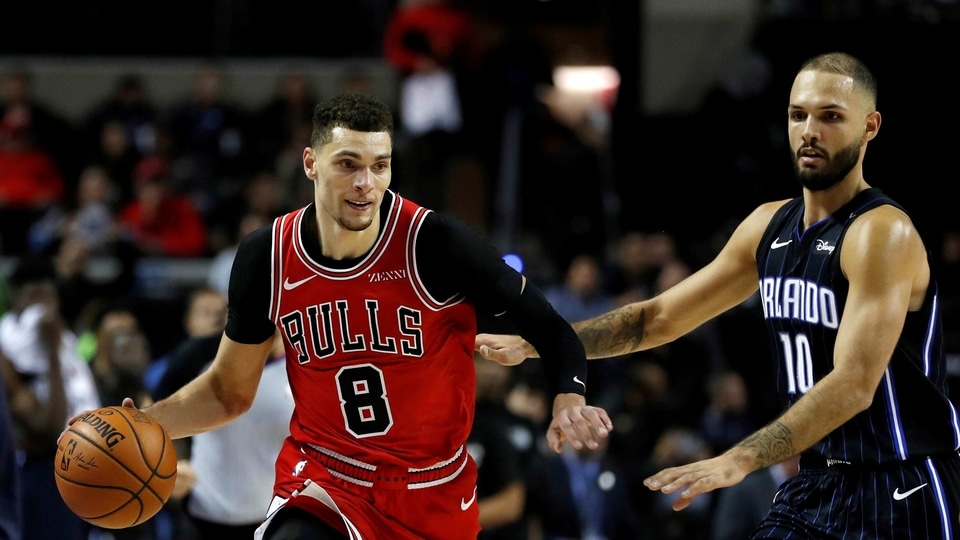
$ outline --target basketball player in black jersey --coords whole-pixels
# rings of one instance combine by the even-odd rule
[[[681,510],[700,494],[739,483],[746,475],[800,453],[800,473],[782,485],[769,512],[749,538],[821,539],[825,538],[942,539],[960,537],[960,423],[957,411],[948,399],[936,281],[921,231],[905,209],[863,179],[863,161],[868,143],[876,137],[881,124],[875,78],[862,62],[846,53],[829,53],[807,60],[797,73],[790,94],[786,127],[803,196],[760,205],[739,225],[716,258],[681,283],[650,300],[634,303],[574,325],[591,359],[621,355],[669,343],[759,292],[781,394],[787,407],[779,417],[717,457],[660,471],[644,481],[650,490],[679,494],[673,509]],[[484,358],[515,365],[538,352],[516,336],[479,335],[476,346]]]

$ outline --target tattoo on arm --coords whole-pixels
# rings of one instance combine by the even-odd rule
[[[756,454],[756,468],[760,469],[780,462],[796,453],[793,448],[792,433],[788,427],[779,421],[774,421],[762,429],[744,439],[736,446],[754,450]]]
[[[645,311],[641,308],[638,313],[632,314],[629,305],[574,325],[589,358],[599,358],[619,355],[638,351],[644,334],[645,326]]]

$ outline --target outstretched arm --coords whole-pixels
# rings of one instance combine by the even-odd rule
[[[761,236],[774,211],[781,203],[768,203],[758,208],[740,224],[716,258],[698,271],[666,291],[651,299],[626,305],[587,320],[574,323],[574,328],[582,342],[588,358],[592,359],[612,357],[652,348],[672,341],[688,333],[707,321],[745,300],[758,289],[755,253]],[[526,358],[539,356],[537,350],[530,344],[514,336],[478,334],[475,349],[485,358],[506,365],[517,365]]]
[[[781,461],[806,449],[870,406],[898,340],[908,310],[920,308],[929,282],[929,270],[924,246],[907,218],[893,207],[881,207],[866,214],[851,227],[841,248],[841,267],[850,284],[834,351],[834,368],[779,418],[715,458],[661,471],[644,481],[648,488],[669,493],[684,490],[673,507],[677,510],[684,508],[699,494],[736,484],[751,472]]]

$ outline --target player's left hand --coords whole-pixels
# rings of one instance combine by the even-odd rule
[[[695,462],[689,464],[665,469],[645,479],[643,483],[650,489],[668,494],[683,490],[672,506],[676,512],[689,506],[696,496],[721,488],[732,486],[742,481],[749,471],[740,466],[735,458],[729,452],[719,456]]]
[[[554,401],[553,412],[553,417],[548,429],[547,437],[550,448],[559,454],[562,450],[562,441],[567,440],[574,449],[581,449],[585,445],[589,448],[594,449],[599,447],[601,439],[606,438],[613,427],[612,422],[607,412],[602,408],[586,405],[584,396],[573,393],[563,393],[557,395]]]
[[[536,356],[536,350],[531,344],[518,335],[505,335],[481,333],[475,337],[475,350],[484,358],[498,363],[505,366],[512,366],[519,365],[527,358]]]

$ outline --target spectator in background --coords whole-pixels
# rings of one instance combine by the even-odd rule
[[[610,310],[615,306],[614,301],[605,291],[603,287],[600,262],[597,256],[587,253],[576,254],[567,267],[562,284],[547,287],[543,293],[554,306],[558,313],[571,323],[587,319]]]
[[[114,210],[117,201],[115,185],[104,168],[97,166],[88,166],[81,172],[75,197],[49,207],[40,219],[33,223],[30,229],[29,243],[32,252],[42,253],[50,251],[67,237],[71,237],[83,243],[93,254],[107,254],[116,240],[119,231]]]
[[[12,364],[0,352],[0,540],[22,540],[22,510],[20,476],[17,455],[17,435],[11,410],[13,404],[9,397],[8,380],[19,378],[12,370]],[[0,320],[8,309],[8,287],[6,277],[0,272]]]
[[[194,257],[207,255],[207,228],[200,211],[189,198],[173,190],[169,184],[169,162],[162,157],[150,156],[141,160],[134,171],[135,199],[124,206],[119,213],[119,219],[127,240],[136,245],[142,255],[168,257]]]
[[[657,287],[656,280],[662,266],[666,263],[677,258],[677,250],[676,241],[672,235],[666,232],[649,233],[638,231],[631,231],[620,237],[616,244],[616,255],[612,263],[605,271],[605,286],[609,294],[614,295],[618,306],[652,297]]]
[[[170,159],[176,174],[169,179],[174,190],[189,196],[204,217],[215,214],[220,201],[231,200],[240,190],[241,181],[249,165],[247,158],[253,155],[248,133],[249,114],[245,109],[230,100],[226,94],[228,77],[220,65],[207,65],[195,74],[191,93],[173,104],[163,113],[170,138]]]
[[[667,374],[663,367],[653,362],[630,359],[625,377],[618,386],[623,388],[621,401],[613,416],[617,429],[611,433],[608,454],[623,464],[631,497],[640,508],[651,508],[654,497],[642,483],[649,472],[648,467],[655,445],[663,433],[672,427],[672,419],[678,417],[679,399],[672,390]]]
[[[24,69],[14,68],[3,73],[0,79],[0,123],[10,114],[25,116],[31,128],[32,139],[37,148],[50,156],[63,177],[69,179],[76,178],[81,168],[82,145],[75,144],[78,139],[78,131],[68,119],[38,99],[34,92],[33,74]],[[67,186],[67,192],[72,191],[72,186]]]
[[[259,170],[244,180],[242,189],[232,201],[221,201],[217,214],[208,218],[209,248],[214,253],[233,244],[244,217],[250,214],[257,214],[270,219],[284,214],[292,208],[285,206],[286,199],[277,174],[271,167]],[[309,184],[304,175],[304,184]]]
[[[257,161],[256,165],[260,167],[272,167],[295,131],[304,125],[311,126],[313,109],[318,100],[317,92],[309,78],[304,72],[297,71],[284,74],[280,77],[276,90],[266,103],[253,112],[251,136]]]
[[[625,473],[617,460],[606,453],[609,440],[604,440],[598,448],[575,450],[565,443],[562,454],[545,454],[533,463],[529,475],[527,493],[528,511],[542,540],[561,540],[575,538],[586,540],[635,540],[640,537],[640,523],[628,489]]]
[[[95,105],[81,122],[81,131],[87,142],[98,141],[109,123],[119,125],[129,141],[132,149],[141,157],[155,153],[158,127],[159,109],[150,99],[145,83],[141,76],[131,73],[119,77],[111,93]]]
[[[150,348],[146,337],[143,333],[135,313],[124,307],[112,307],[101,316],[96,335],[97,343],[96,350],[90,364],[102,403],[116,403],[127,397],[133,398],[137,406],[146,406],[151,403],[150,396],[143,383],[144,374],[150,360]]]
[[[226,320],[227,312],[227,294],[201,285],[189,293],[183,320],[185,339],[175,346],[169,355],[163,358],[156,359],[147,376],[147,386],[155,402],[170,395],[174,391],[194,378],[216,353]]]
[[[7,109],[0,118],[0,251],[10,255],[23,255],[29,251],[29,231],[31,226],[40,219],[49,206],[58,204],[63,200],[65,191],[65,177],[53,155],[35,143],[35,127],[27,106],[18,105]]]
[[[10,278],[14,295],[11,309],[0,320],[0,355],[6,360],[4,375],[17,432],[23,504],[23,538],[33,540],[86,540],[90,526],[70,510],[60,496],[55,483],[54,458],[57,447],[57,439],[64,429],[68,418],[84,410],[97,409],[101,404],[90,368],[77,351],[77,340],[61,316],[54,267],[48,257],[27,256],[20,259]]]
[[[86,156],[86,167],[95,166],[102,168],[116,186],[115,199],[111,202],[114,210],[133,199],[134,195],[134,170],[143,157],[134,146],[128,132],[120,121],[109,121],[102,125],[96,135],[90,142],[91,149]]]
[[[10,365],[8,360],[0,353],[0,540],[23,540],[21,511],[22,513],[20,474],[17,461],[16,433],[11,412],[11,405],[6,388],[6,378],[16,376],[6,374]]]
[[[455,158],[467,148],[463,140],[466,128],[464,122],[465,110],[472,103],[465,95],[475,74],[479,58],[474,36],[475,21],[473,15],[453,0],[403,0],[394,10],[384,34],[384,56],[400,77],[398,120],[401,128],[397,131],[397,167],[402,168],[400,193],[429,207],[446,210],[447,191],[451,182],[449,168]],[[434,184],[424,183],[432,177]]]
[[[721,370],[711,376],[708,382],[710,400],[702,415],[699,425],[699,431],[710,446],[713,453],[718,454],[737,443],[764,424],[754,416],[751,409],[745,381],[739,373],[731,370]]]
[[[508,367],[487,361],[475,355],[477,387],[474,423],[467,444],[467,449],[478,467],[477,492],[481,529],[477,540],[525,540],[527,536],[527,526],[524,517],[526,471],[531,459],[540,452],[534,441],[539,435],[539,427],[513,413],[506,407],[505,400],[512,383],[512,371]]]
[[[302,122],[290,127],[290,131],[273,164],[273,169],[278,179],[278,189],[281,200],[282,206],[289,208],[299,207],[311,201],[313,196],[313,185],[303,173],[302,164],[302,149],[310,143],[310,137],[312,130],[312,124],[308,122]]]

